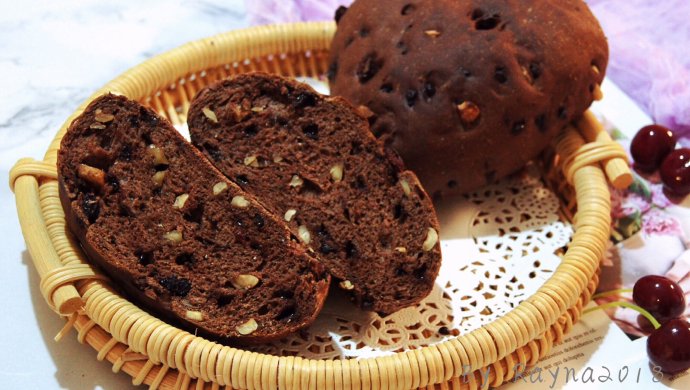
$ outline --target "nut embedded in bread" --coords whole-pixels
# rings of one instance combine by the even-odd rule
[[[441,254],[438,238],[438,223],[430,200],[413,173],[404,170],[398,159],[388,155],[372,135],[362,114],[342,99],[324,97],[305,84],[271,75],[257,73],[238,76],[207,87],[196,96],[190,108],[188,120],[192,142],[229,178],[254,195],[272,212],[283,217],[299,240],[313,249],[345,291],[364,309],[390,313],[418,302],[431,291],[440,266]],[[406,251],[394,250],[404,246]]]
[[[582,0],[415,0],[356,0],[346,12],[340,11],[337,31],[332,43],[329,62],[329,76],[332,94],[344,97],[356,105],[366,105],[374,113],[369,119],[373,131],[386,145],[399,153],[407,166],[417,174],[431,196],[449,195],[469,191],[493,182],[521,168],[540,153],[566,124],[583,113],[595,98],[600,98],[599,85],[604,78],[608,57],[607,42],[598,23]]]
[[[221,340],[256,342],[282,337],[311,323],[322,307],[329,284],[329,277],[323,266],[294,241],[283,221],[269,213],[257,200],[221,174],[164,119],[136,102],[115,95],[105,95],[92,102],[70,126],[62,141],[58,158],[60,196],[69,227],[81,243],[90,260],[104,269],[115,285],[129,293],[135,302],[191,332]]]

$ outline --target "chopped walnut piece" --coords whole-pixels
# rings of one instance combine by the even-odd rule
[[[593,99],[596,101],[601,101],[603,98],[603,94],[601,90],[601,88],[599,84],[595,84],[594,89],[592,93],[593,95]]]
[[[256,286],[259,282],[259,278],[253,275],[248,274],[244,275],[240,275],[230,281],[234,287],[238,289],[242,289],[247,290],[252,288]]]
[[[227,183],[223,182],[217,182],[213,187],[213,193],[214,195],[218,195],[227,189],[228,187]]]
[[[409,197],[411,193],[411,191],[410,184],[405,180],[400,180],[400,184],[402,188],[405,195],[405,196]]]
[[[165,155],[164,151],[160,148],[155,145],[149,145],[148,150],[149,154],[154,158],[154,164],[157,165],[169,165],[169,162]]]
[[[291,188],[292,187],[298,187],[303,185],[304,183],[304,181],[297,175],[293,175],[289,184]]]
[[[310,244],[311,240],[311,235],[308,229],[305,225],[300,225],[298,228],[298,235],[301,241],[306,244]]]
[[[470,101],[465,101],[456,106],[458,110],[461,119],[464,125],[470,125],[474,123],[479,118],[480,114],[480,110],[478,106],[474,103]]]
[[[341,164],[337,164],[330,169],[330,173],[331,177],[334,182],[338,182],[342,181],[343,177],[343,165]]]
[[[162,186],[167,171],[158,171],[160,172],[155,172],[157,173],[153,175],[152,179],[155,185],[159,187]]]
[[[285,221],[290,222],[297,212],[295,209],[290,209],[288,210],[287,210],[284,216]]]
[[[347,280],[345,280],[341,282],[340,281],[339,285],[342,289],[347,290],[353,290],[354,288],[354,286],[351,281]]]
[[[245,197],[241,196],[234,196],[231,202],[231,205],[240,208],[245,208],[249,207],[250,203]]]
[[[178,243],[182,241],[183,240],[183,236],[181,232],[174,230],[176,231],[171,231],[164,234],[164,238],[169,241],[174,243]]]
[[[85,181],[94,186],[100,189],[105,185],[105,173],[103,170],[96,168],[83,164],[79,164],[77,171],[78,176]]]
[[[427,236],[423,244],[422,249],[425,251],[430,251],[437,244],[438,240],[438,235],[437,231],[433,228],[428,228],[427,235]]]
[[[250,319],[244,323],[236,327],[237,332],[242,335],[248,335],[254,332],[258,329],[258,324],[254,318]]]
[[[103,123],[107,123],[113,121],[115,117],[111,114],[97,113],[94,118],[97,122]]]
[[[186,310],[185,317],[188,319],[196,321],[202,321],[203,319],[203,313],[199,311]]]
[[[254,167],[259,167],[259,163],[257,157],[254,155],[250,156],[248,156],[244,158],[244,165]]]
[[[208,106],[201,109],[205,117],[206,116],[211,122],[215,123],[218,123],[218,120],[216,115],[214,111],[212,111]]]
[[[178,210],[184,208],[184,206],[186,202],[190,195],[185,193],[178,196],[176,198],[173,205],[173,208],[178,209]]]

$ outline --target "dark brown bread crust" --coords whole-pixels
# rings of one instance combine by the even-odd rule
[[[192,102],[188,119],[193,144],[202,150],[218,168],[265,204],[266,208],[281,216],[286,215],[293,232],[307,241],[340,284],[363,309],[389,313],[419,302],[431,291],[440,266],[441,250],[434,236],[439,228],[432,204],[413,173],[403,170],[399,160],[387,155],[370,132],[365,119],[341,98],[325,98],[305,84],[275,76],[257,73],[239,76],[213,85],[200,92]]]
[[[595,86],[603,81],[608,58],[608,46],[600,26],[582,0],[525,0],[508,2],[504,0],[357,0],[344,14],[340,11],[338,29],[332,43],[329,75],[332,93],[346,98],[356,105],[366,105],[377,115],[371,118],[372,130],[385,144],[398,152],[407,166],[417,174],[428,192],[434,196],[455,194],[475,189],[520,169],[528,161],[536,157],[568,122],[582,114],[592,101]]]
[[[307,254],[302,246],[292,241],[284,223],[267,212],[255,199],[222,175],[164,119],[134,101],[112,95],[96,98],[71,125],[62,141],[58,159],[60,195],[69,226],[82,245],[90,260],[104,269],[117,285],[145,307],[189,331],[223,341],[258,342],[281,337],[311,323],[321,309],[327,293],[329,278],[322,265]],[[254,331],[252,320],[258,325]]]

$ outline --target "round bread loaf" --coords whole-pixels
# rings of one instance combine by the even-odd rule
[[[417,174],[428,192],[435,196],[465,192],[495,181],[518,170],[541,153],[553,138],[568,122],[581,115],[590,105],[598,85],[603,81],[608,58],[608,46],[600,25],[582,0],[525,0],[517,2],[498,0],[358,0],[348,9],[341,8],[336,15],[338,28],[332,44],[329,73],[332,94],[343,96],[356,105],[366,105],[374,114],[368,119],[376,136],[401,155],[407,166]]]

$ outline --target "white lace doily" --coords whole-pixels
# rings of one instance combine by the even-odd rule
[[[328,359],[381,356],[395,352],[427,346],[478,328],[509,312],[527,297],[534,293],[553,272],[560,262],[560,255],[572,236],[571,226],[560,221],[558,215],[559,203],[557,198],[543,183],[536,168],[528,166],[522,174],[459,199],[444,201],[437,208],[441,225],[441,243],[443,262],[435,287],[430,295],[417,306],[405,309],[383,318],[376,314],[360,311],[337,289],[333,289],[320,315],[310,328],[274,343],[254,347],[254,351],[276,355],[295,355],[307,358]]]

